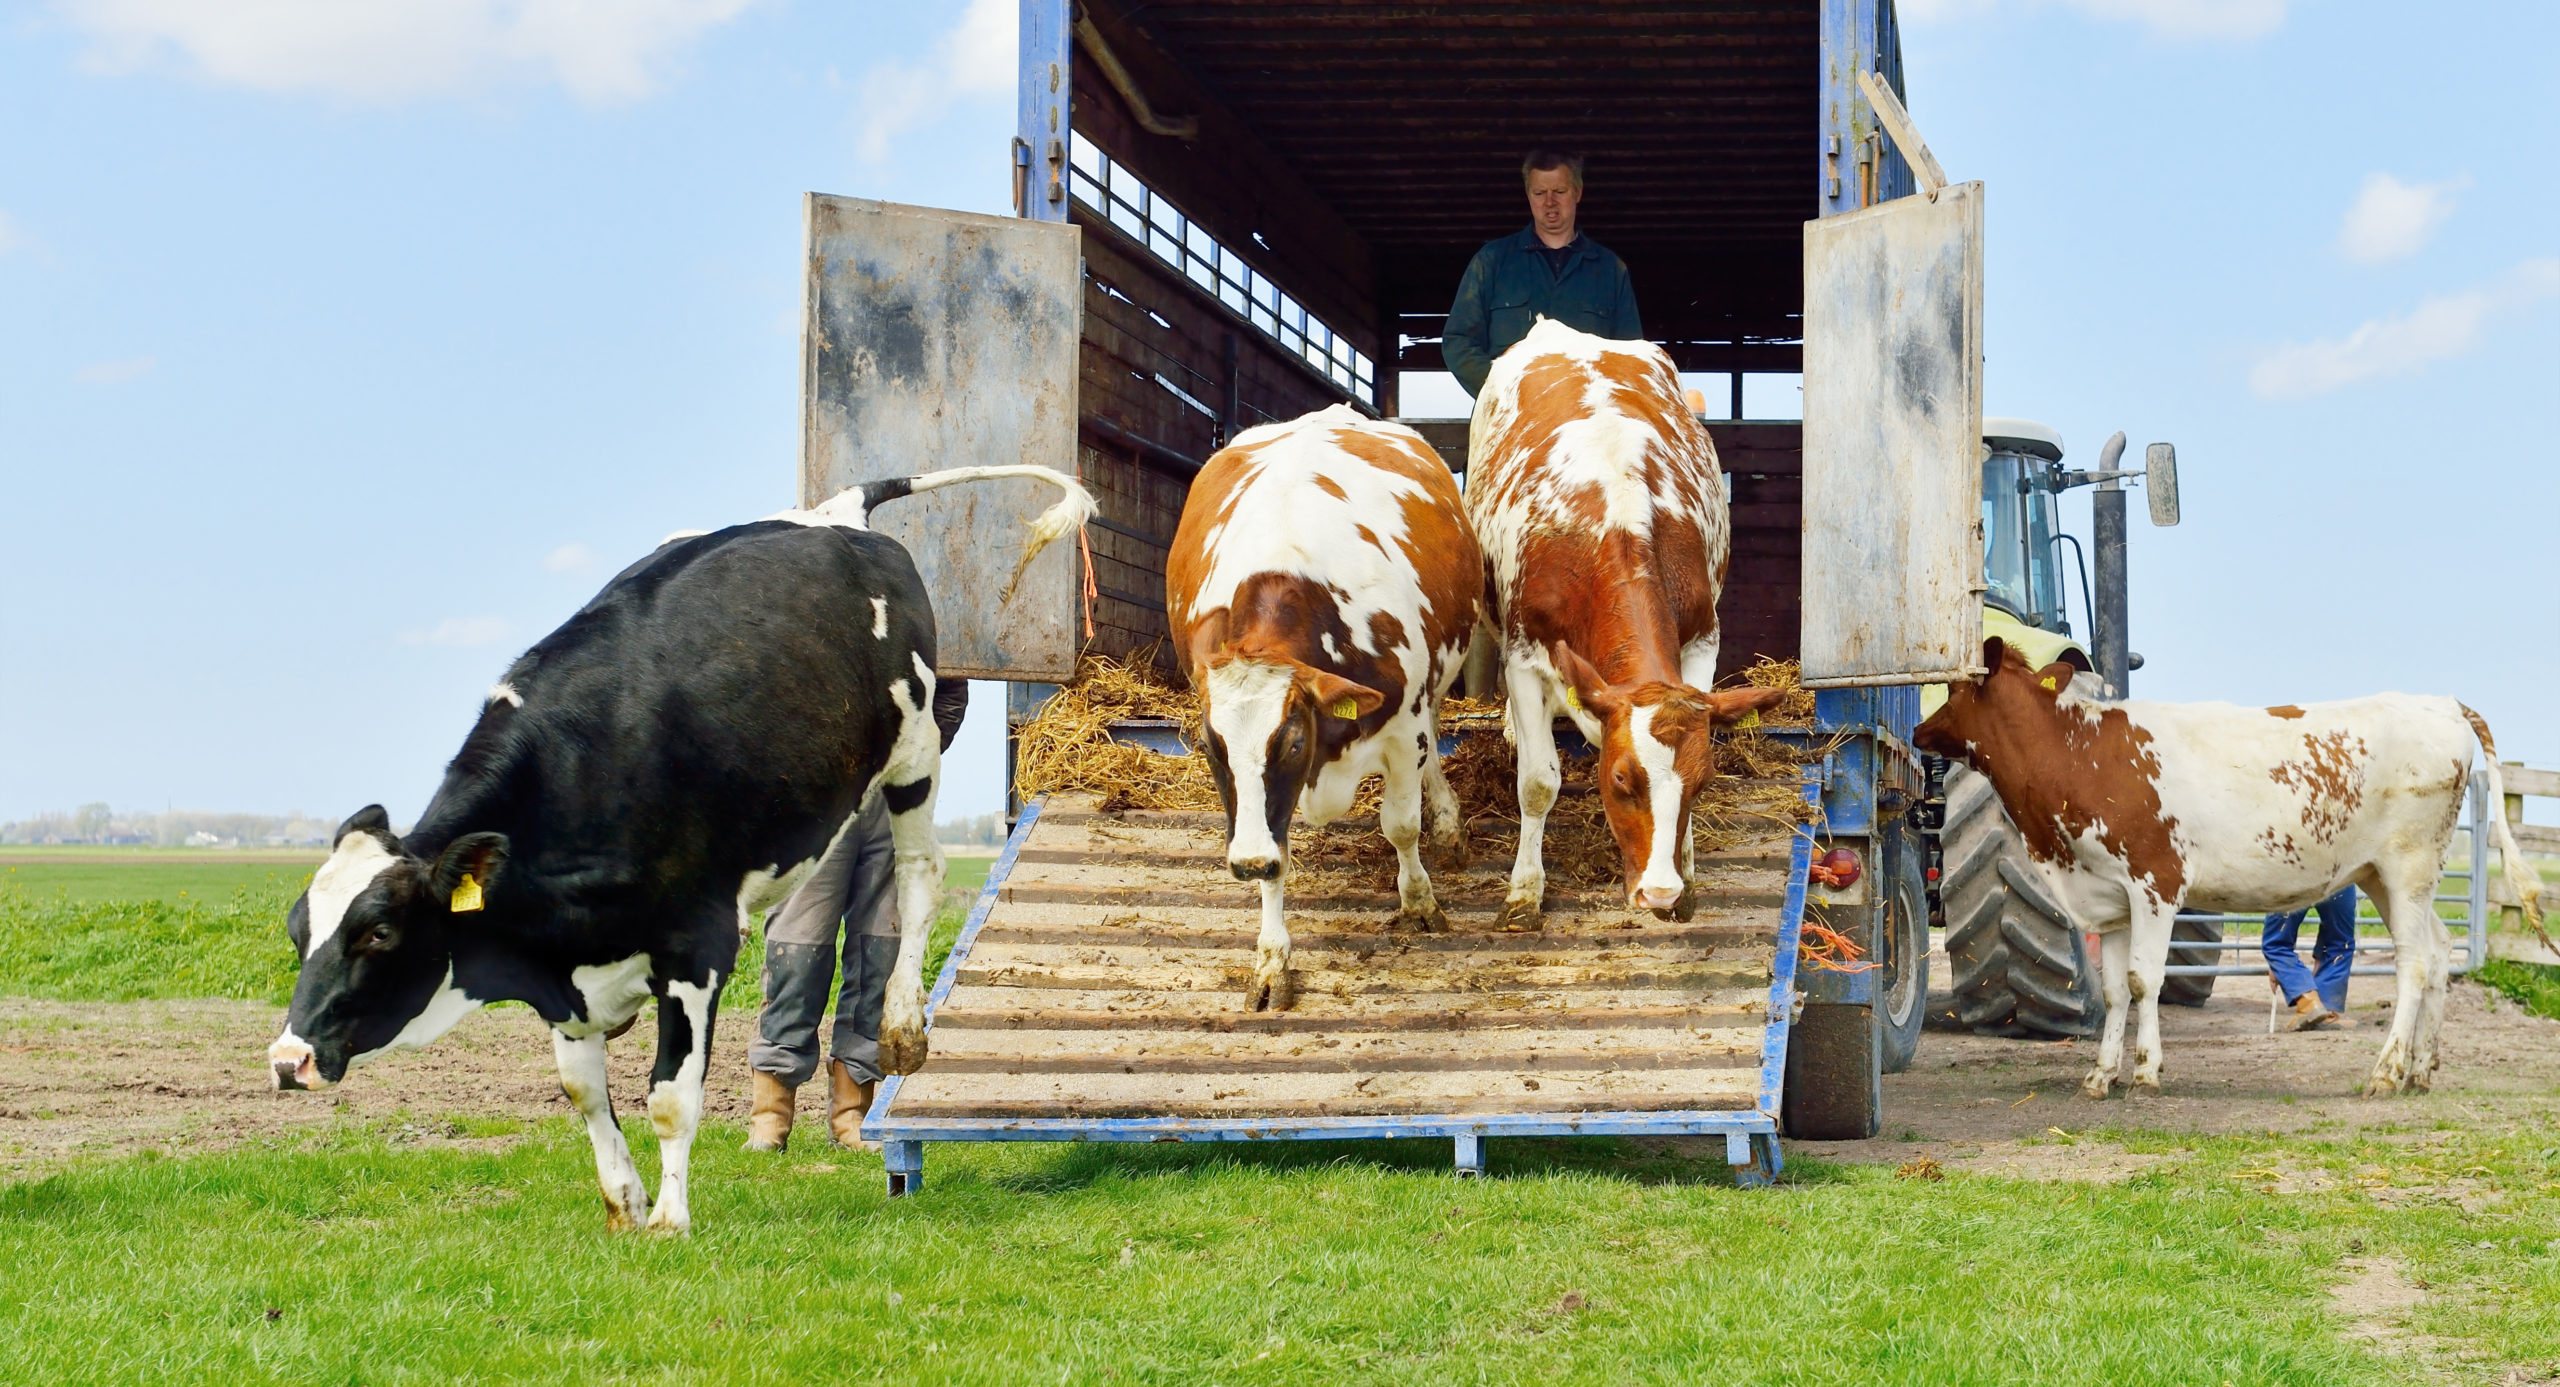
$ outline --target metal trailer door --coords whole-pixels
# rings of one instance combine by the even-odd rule
[[[1802,608],[1801,655],[1805,685],[1816,687],[1950,682],[1979,671],[1983,544],[1980,515],[1981,418],[1982,184],[1956,184],[1805,224]]]
[[[1081,232],[1071,225],[811,194],[806,197],[801,504],[811,505],[854,483],[965,466],[1032,463],[1075,476]],[[999,610],[995,602],[1021,551],[1030,519],[1059,498],[1056,488],[1023,478],[963,485],[886,504],[872,524],[907,547],[931,596],[938,629],[939,675],[1061,682],[1071,675],[1077,650],[1078,545],[1055,544],[1030,566],[1012,602]]]

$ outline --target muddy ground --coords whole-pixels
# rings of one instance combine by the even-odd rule
[[[2560,1023],[2533,1017],[2467,983],[2455,983],[2443,1045],[2446,1061],[2432,1093],[2384,1101],[2355,1097],[2381,1041],[2389,979],[2356,979],[2346,1030],[2269,1036],[2261,981],[2228,978],[2205,1009],[2163,1008],[2166,1056],[2163,1092],[2092,1103],[2077,1092],[2093,1042],[2039,1043],[1928,1033],[1912,1071],[1888,1078],[1886,1133],[1863,1143],[1793,1143],[1791,1149],[1830,1160],[1901,1163],[1926,1155],[1947,1167],[2046,1178],[2118,1180],[2156,1159],[2104,1143],[2059,1141],[2051,1132],[2116,1127],[2205,1134],[2244,1131],[2345,1133],[2382,1125],[2427,1129],[2443,1119],[2478,1128],[2560,1113]],[[156,1149],[175,1155],[294,1135],[337,1122],[407,1119],[421,1141],[453,1139],[447,1119],[565,1117],[546,1031],[520,1006],[474,1015],[432,1049],[384,1059],[322,1094],[272,1092],[262,1055],[282,1022],[278,1008],[239,1002],[64,1003],[0,998],[0,1179],[22,1177],[78,1159]],[[723,1018],[710,1074],[708,1116],[737,1125],[746,1119],[745,1017]],[[617,1106],[638,1112],[655,1037],[646,1018],[611,1049]],[[804,1123],[824,1102],[822,1083],[802,1089]]]

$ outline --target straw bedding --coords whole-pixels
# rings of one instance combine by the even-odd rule
[[[1195,693],[1163,683],[1144,656],[1130,663],[1088,656],[1070,683],[1020,733],[1016,782],[1024,796],[1077,791],[1097,794],[1104,809],[1220,810],[1205,754],[1169,755],[1110,740],[1109,724],[1130,719],[1168,719],[1199,746],[1200,707]],[[1718,770],[1692,809],[1697,846],[1702,852],[1768,836],[1807,819],[1799,785],[1800,752],[1785,743],[1742,728],[1719,737]],[[1516,759],[1502,728],[1502,700],[1449,699],[1442,706],[1442,729],[1472,731],[1442,763],[1467,825],[1466,846],[1477,864],[1508,863],[1517,847]],[[1546,824],[1542,855],[1551,883],[1602,888],[1620,882],[1619,856],[1591,779],[1596,758],[1586,753],[1563,756],[1563,788]],[[1292,833],[1292,877],[1314,876],[1297,888],[1393,891],[1394,854],[1374,826],[1379,782],[1372,777],[1355,798],[1352,824]],[[1763,726],[1807,726],[1813,718],[1813,692],[1800,688],[1794,662],[1762,661],[1741,674],[1751,686],[1791,689],[1788,699],[1761,717]]]

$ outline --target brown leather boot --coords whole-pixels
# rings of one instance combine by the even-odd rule
[[[874,1083],[856,1080],[844,1062],[830,1058],[827,1067],[830,1083],[830,1110],[829,1123],[832,1139],[840,1146],[853,1150],[878,1151],[879,1143],[862,1140],[859,1127],[875,1097]]]
[[[794,1119],[797,1088],[786,1084],[777,1076],[761,1071],[751,1071],[751,1114],[749,1136],[744,1149],[759,1152],[780,1152],[785,1150]]]

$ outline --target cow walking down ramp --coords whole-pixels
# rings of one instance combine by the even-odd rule
[[[563,1087],[589,1129],[610,1227],[689,1230],[687,1180],[717,1002],[751,915],[785,899],[874,793],[887,799],[901,940],[884,1004],[879,1062],[890,1073],[913,1072],[926,1058],[923,955],[945,870],[933,827],[941,751],[962,709],[936,692],[934,613],[905,549],[865,527],[871,508],[908,494],[994,478],[1038,478],[1068,494],[1035,522],[1025,559],[1090,516],[1094,502],[1077,482],[1042,467],[961,468],[853,488],[818,507],[714,532],[671,537],[510,666],[414,828],[397,836],[379,805],[351,816],[287,921],[301,964],[285,1030],[268,1051],[278,1088],[320,1088],[378,1054],[427,1045],[480,1005],[524,1001],[550,1025]],[[615,1119],[606,1084],[605,1042],[655,998],[659,1045],[647,1107],[662,1156],[654,1210]]]
[[[1296,813],[1318,828],[1343,816],[1366,777],[1382,777],[1381,828],[1399,858],[1397,927],[1429,930],[1446,924],[1418,850],[1427,795],[1435,847],[1444,862],[1463,861],[1464,830],[1437,749],[1439,709],[1478,622],[1483,565],[1451,471],[1418,433],[1338,405],[1293,421],[1248,430],[1210,459],[1191,488],[1167,562],[1168,621],[1184,671],[1201,695],[1209,763],[1227,815],[1227,864],[1236,879],[1259,882],[1261,912],[1256,967],[1246,989],[1253,1008],[1288,1008],[1290,943],[1285,914],[1289,828]]]
[[[1556,888],[1543,934],[1504,932],[1495,923],[1506,890],[1502,863],[1434,874],[1445,932],[1393,930],[1385,886],[1303,882],[1292,900],[1296,1001],[1289,1011],[1253,1010],[1239,992],[1255,972],[1260,915],[1230,875],[1223,818],[1214,812],[1103,810],[1092,795],[1057,795],[1030,808],[998,860],[933,992],[933,1059],[921,1072],[884,1082],[863,1134],[884,1144],[892,1193],[917,1188],[924,1141],[1227,1141],[1420,1137],[1452,1139],[1460,1172],[1480,1172],[1487,1136],[1722,1134],[1740,1179],[1756,1183],[1772,1173],[1811,838],[1801,831],[1699,854],[1697,917],[1687,925],[1633,929],[1616,889]]]
[[[1714,769],[1711,727],[1775,705],[1784,693],[1762,688],[1712,692],[1720,643],[1716,607],[1730,559],[1729,509],[1713,442],[1686,405],[1672,362],[1652,343],[1611,341],[1544,319],[1492,367],[1471,424],[1468,508],[1484,551],[1502,655],[1510,732],[1517,746],[1522,830],[1503,918],[1510,928],[1535,928],[1545,889],[1541,831],[1562,782],[1552,722],[1568,715],[1601,756],[1599,784],[1604,810],[1621,851],[1628,905],[1684,920],[1693,906],[1690,806]]]
[[[2375,901],[2393,937],[2398,989],[2389,1031],[2365,1089],[2370,1094],[2427,1088],[2438,1065],[2451,944],[2432,902],[2478,747],[2494,802],[2504,791],[2486,722],[2454,699],[2393,694],[2329,703],[2253,708],[2214,703],[2103,702],[2085,695],[2064,663],[2038,670],[1996,638],[1984,643],[1985,676],[1950,688],[1948,702],[1916,729],[1915,746],[1968,763],[1992,781],[2040,877],[2079,926],[2101,932],[2106,1019],[2096,1063],[2083,1087],[2104,1098],[2120,1069],[2129,1006],[2137,1019],[2132,1085],[2157,1089],[2162,1066],[2157,1006],[2178,911],[2301,911],[2352,883]],[[2502,818],[2495,821],[2510,883],[2538,921],[2538,888]]]

